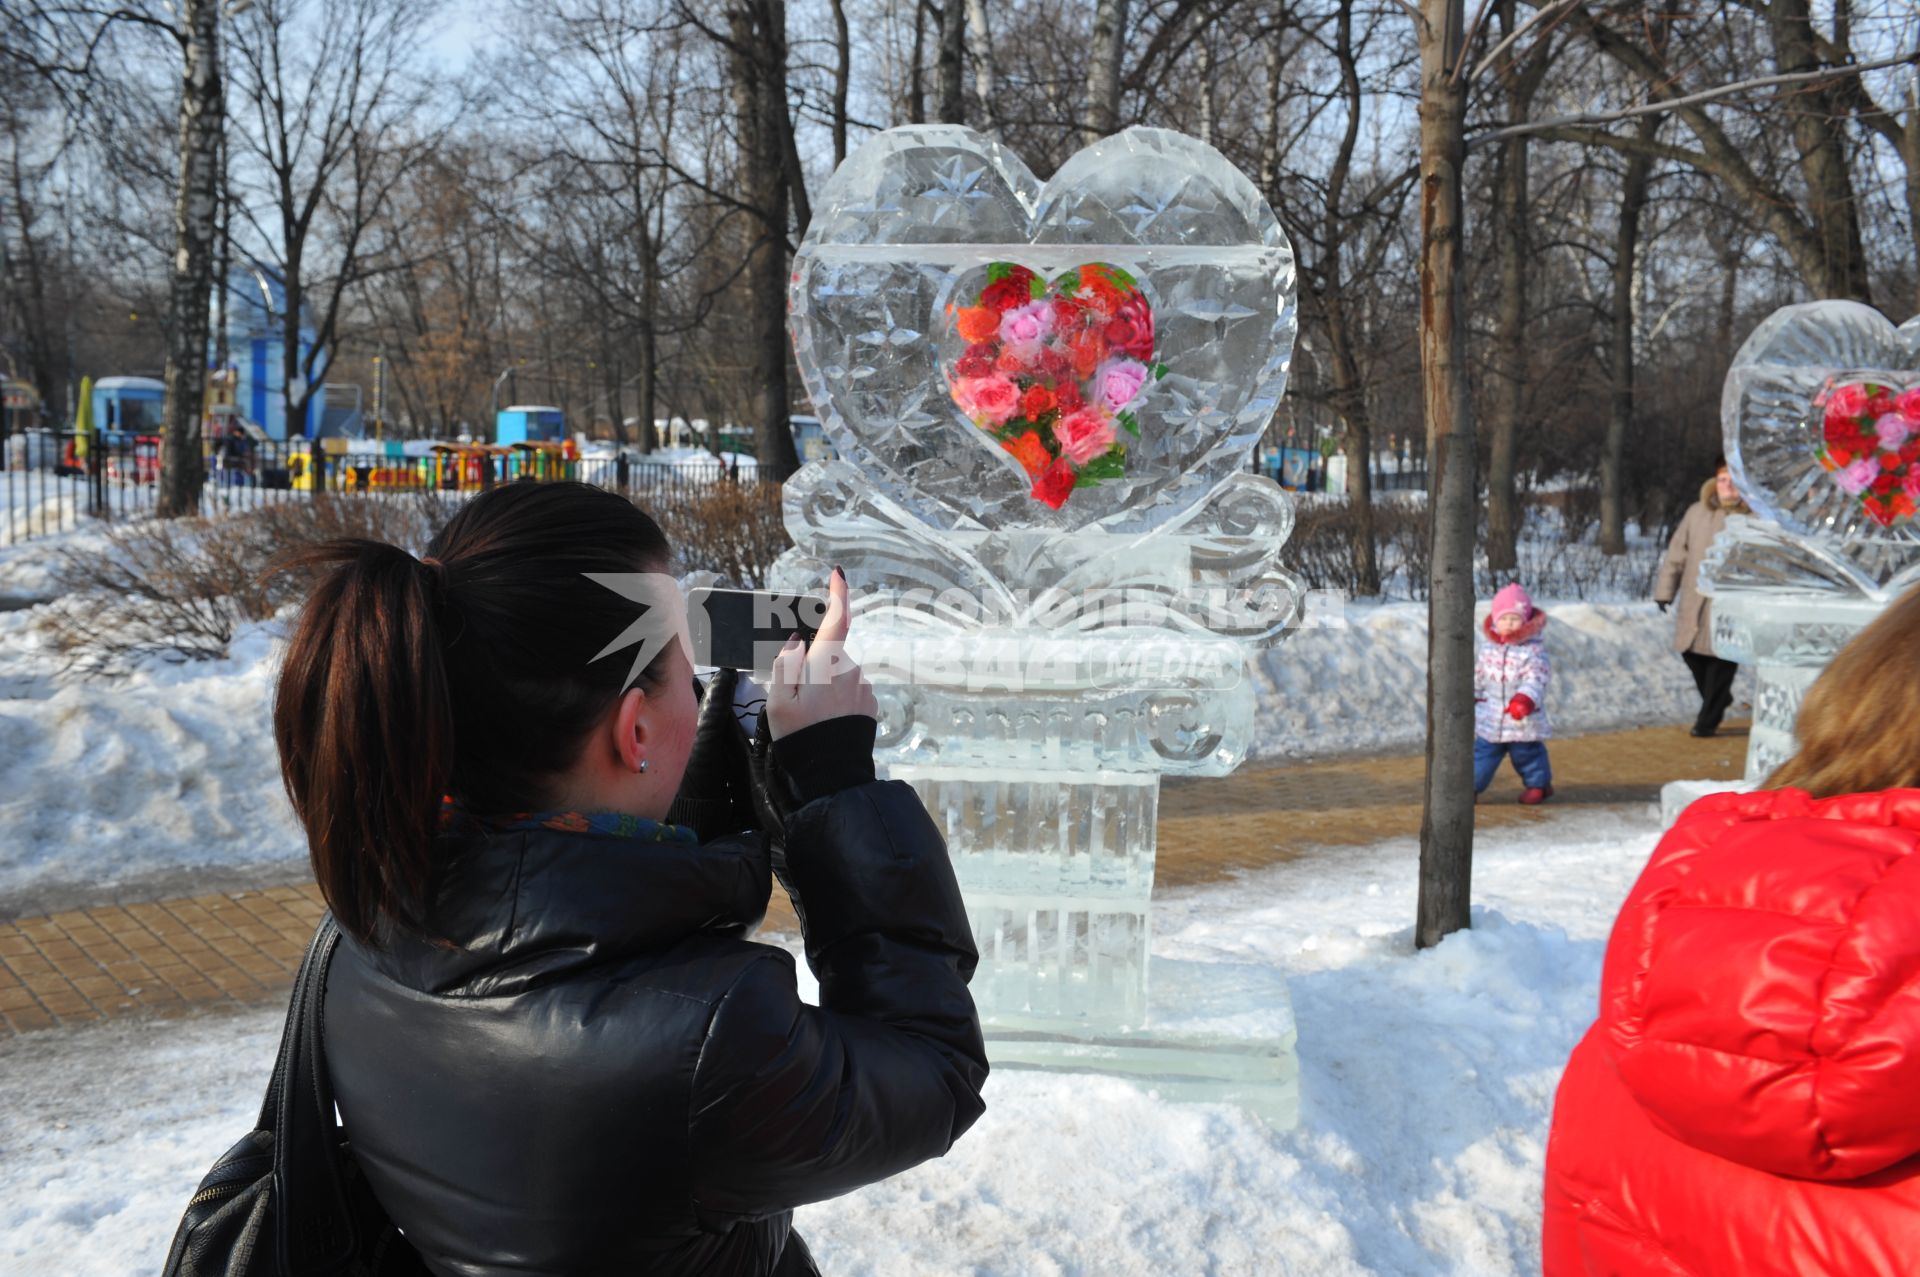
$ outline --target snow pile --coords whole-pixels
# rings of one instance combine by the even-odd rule
[[[1424,740],[1428,617],[1426,604],[1348,604],[1332,624],[1310,624],[1261,656],[1255,673],[1259,697],[1253,751],[1256,756],[1312,756],[1331,753],[1417,751]],[[1545,601],[1539,605],[1551,616],[1543,636],[1554,666],[1546,706],[1558,735],[1691,721],[1699,709],[1699,696],[1685,665],[1671,648],[1673,621],[1650,603],[1595,604]],[[1735,689],[1736,704],[1751,701],[1749,678],[1744,672]]]
[[[0,614],[0,806],[0,899],[57,899],[80,888],[94,890],[183,866],[285,864],[305,857],[305,842],[282,791],[270,722],[271,692],[281,647],[274,625],[245,626],[237,635],[226,660],[178,664],[154,663],[127,678],[68,681],[50,677],[51,656],[34,650],[29,610]]]
[[[0,469],[0,546],[15,543],[25,544],[32,539],[67,534],[82,525],[97,522],[87,516],[88,495],[84,479],[55,475],[46,470]]]
[[[1405,841],[1291,863],[1217,887],[1169,894],[1156,905],[1156,954],[1183,959],[1267,963],[1287,974],[1299,1026],[1304,1101],[1299,1129],[1279,1136],[1232,1106],[1172,1104],[1118,1079],[1000,1071],[988,1082],[988,1113],[947,1157],[847,1197],[800,1209],[797,1222],[827,1272],[838,1274],[969,1274],[980,1277],[1097,1272],[1112,1277],[1174,1273],[1450,1274],[1479,1277],[1537,1273],[1541,1178],[1552,1093],[1565,1058],[1591,1018],[1605,931],[1655,837],[1650,816],[1558,813],[1550,826],[1483,835],[1475,863],[1476,927],[1419,956],[1411,951],[1417,848]],[[125,1023],[25,1036],[0,1046],[10,1097],[0,1119],[0,1272],[85,1277],[152,1272],[199,1174],[251,1124],[274,1052],[277,1011],[188,1022]]]

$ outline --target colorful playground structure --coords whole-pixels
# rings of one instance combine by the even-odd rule
[[[578,478],[579,451],[570,439],[559,442],[525,441],[505,445],[418,440],[396,441],[323,438],[304,448],[296,442],[286,459],[286,486],[299,491],[387,492],[472,490],[524,478],[546,480]],[[264,486],[280,486],[267,479]]]

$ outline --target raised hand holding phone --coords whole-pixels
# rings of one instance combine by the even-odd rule
[[[830,579],[828,607],[816,636],[810,645],[797,637],[790,640],[775,659],[767,691],[766,715],[769,734],[775,741],[814,724],[853,714],[877,719],[877,699],[858,666],[847,657],[844,644],[850,627],[847,582],[837,566]]]

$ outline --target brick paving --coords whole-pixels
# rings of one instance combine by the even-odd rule
[[[101,906],[0,922],[0,1036],[130,1014],[182,1014],[282,998],[324,906],[311,882],[267,888]],[[1418,834],[1425,764],[1418,755],[1252,765],[1222,779],[1169,781],[1162,788],[1156,882],[1167,887],[1194,886],[1298,857],[1312,850],[1362,845]],[[1697,741],[1680,728],[1655,728],[1562,739],[1551,744],[1557,794],[1548,808],[1519,807],[1517,781],[1506,767],[1477,810],[1477,826],[1491,828],[1549,820],[1552,810],[1652,802],[1670,778],[1733,779],[1744,766],[1746,731],[1738,725],[1717,738]],[[777,932],[798,930],[785,896],[776,890],[766,925]]]

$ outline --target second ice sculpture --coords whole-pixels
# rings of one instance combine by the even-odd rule
[[[1734,480],[1756,516],[1735,516],[1701,565],[1700,589],[1713,598],[1713,642],[1720,655],[1756,666],[1755,713],[1746,766],[1746,782],[1757,785],[1793,752],[1793,726],[1802,697],[1829,659],[1894,597],[1920,579],[1920,317],[1897,327],[1876,310],[1856,302],[1831,300],[1787,306],[1763,321],[1738,352],[1726,378],[1722,406],[1723,437]]]
[[[856,589],[853,652],[879,687],[882,761],[892,776],[912,782],[946,833],[983,959],[975,985],[995,1062],[1143,1074],[1166,1093],[1237,1098],[1290,1125],[1297,1101],[1292,1016],[1283,983],[1257,967],[1148,961],[1160,776],[1228,774],[1244,759],[1252,729],[1251,648],[1279,640],[1296,622],[1303,592],[1278,562],[1294,516],[1284,492],[1244,467],[1284,389],[1295,332],[1294,267],[1286,237],[1252,183],[1209,146],[1173,132],[1135,128],[1081,150],[1044,185],[1000,145],[960,126],[891,129],[868,142],[832,176],[795,263],[791,308],[798,365],[840,460],[810,465],[786,484],[786,523],[796,545],[774,568],[779,588],[814,588],[839,563]]]

